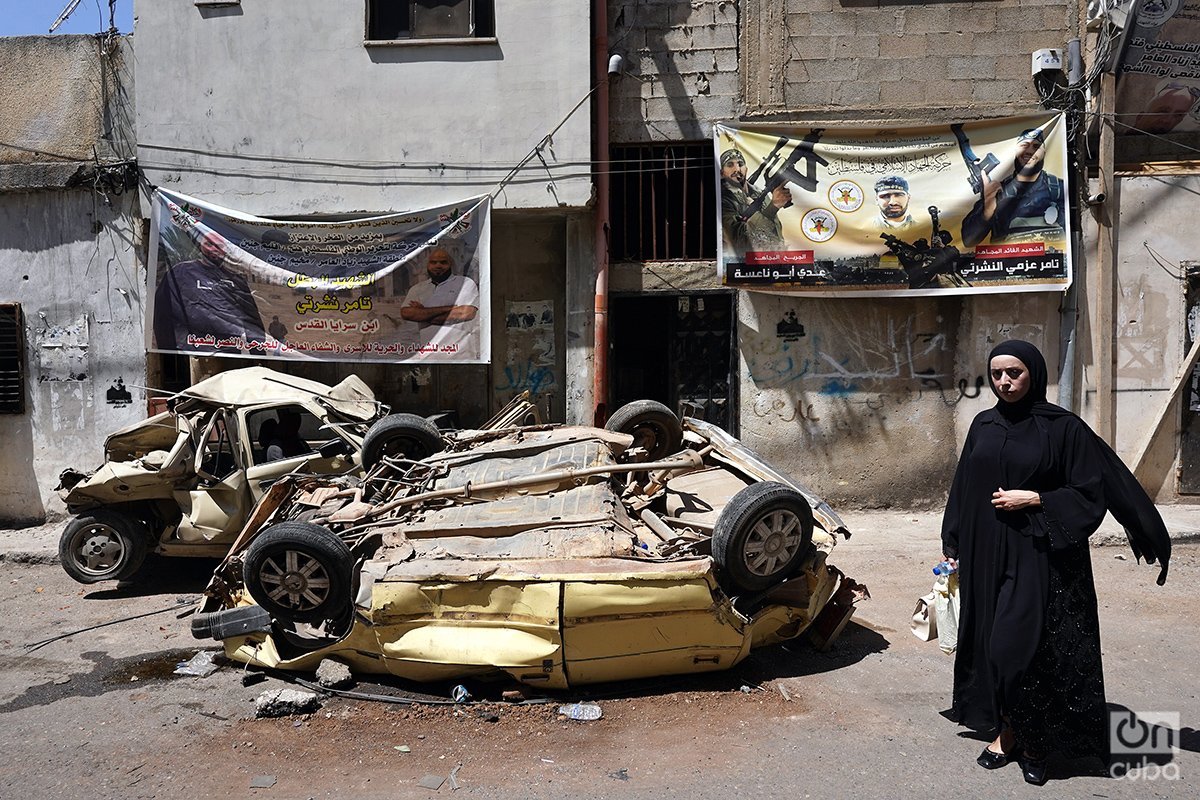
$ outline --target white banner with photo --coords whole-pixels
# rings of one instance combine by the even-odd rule
[[[148,274],[147,346],[151,351],[242,358],[358,362],[487,363],[490,359],[490,198],[483,196],[440,207],[333,222],[268,219],[242,213],[161,189],[154,194]]]

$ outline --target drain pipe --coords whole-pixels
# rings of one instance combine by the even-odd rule
[[[610,198],[609,109],[609,66],[607,26],[607,0],[594,0],[593,5],[593,65],[596,83],[594,125],[596,202],[594,212],[595,225],[593,246],[595,284],[593,354],[593,425],[603,426],[607,418],[608,380],[608,307]]]
[[[1072,411],[1077,411],[1076,398],[1076,351],[1078,324],[1078,287],[1081,277],[1087,276],[1084,269],[1075,269],[1071,283],[1064,294],[1060,304],[1060,372],[1058,384],[1058,405]],[[1085,259],[1081,226],[1083,216],[1077,202],[1072,202],[1067,205],[1071,227],[1071,256],[1074,269],[1084,265]],[[1068,85],[1072,87],[1082,86],[1084,74],[1080,38],[1072,38],[1068,43]],[[1071,154],[1076,162],[1072,176],[1086,186],[1087,174],[1081,163],[1079,141],[1071,142]],[[1080,129],[1076,124],[1080,119],[1080,99],[1073,99],[1068,112],[1069,128],[1074,131]]]

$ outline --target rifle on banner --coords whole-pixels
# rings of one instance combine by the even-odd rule
[[[982,160],[974,154],[962,123],[955,123],[950,126],[957,140],[961,155],[969,172],[968,179],[974,194],[982,194],[983,186],[982,177],[986,174],[990,175],[990,171],[999,165],[999,161],[994,154],[989,152]]]
[[[760,210],[771,197],[774,190],[789,182],[794,183],[807,191],[815,191],[818,183],[815,174],[815,164],[827,165],[827,160],[815,153],[813,147],[819,140],[824,129],[813,129],[807,136],[793,147],[786,160],[782,160],[781,152],[792,141],[786,137],[780,137],[772,150],[748,178],[747,183],[752,186],[765,172],[766,178],[762,193],[752,202],[738,218],[743,223]],[[801,160],[808,161],[805,173],[799,172],[798,165]],[[794,204],[789,201],[783,208],[789,207]]]

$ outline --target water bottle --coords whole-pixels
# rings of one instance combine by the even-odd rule
[[[933,573],[938,576],[947,576],[956,572],[956,567],[950,561],[941,561],[933,569]]]

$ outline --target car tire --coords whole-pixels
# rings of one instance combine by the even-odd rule
[[[445,444],[440,432],[434,424],[423,418],[412,414],[402,413],[387,416],[373,424],[364,437],[362,451],[362,462],[365,469],[369,471],[375,467],[384,456],[419,460],[444,449]]]
[[[808,553],[812,544],[813,520],[811,509],[804,497],[792,488],[780,483],[762,482],[747,486],[732,497],[717,519],[712,540],[712,553],[726,589],[733,595],[763,591],[791,576]]]
[[[662,403],[650,400],[642,400],[629,403],[618,408],[610,417],[605,426],[607,430],[632,435],[635,439],[634,446],[646,448],[646,461],[656,461],[678,452],[682,444],[682,427],[678,416]]]
[[[148,549],[148,540],[144,523],[140,520],[108,509],[98,509],[73,518],[66,526],[60,538],[58,550],[60,562],[67,574],[80,583],[90,584],[108,580],[125,580],[133,576],[142,565]]]
[[[349,608],[354,559],[347,545],[328,529],[312,523],[284,522],[269,527],[254,539],[247,549],[243,564],[243,581],[252,598],[274,618],[287,622],[316,623],[337,617]]]

